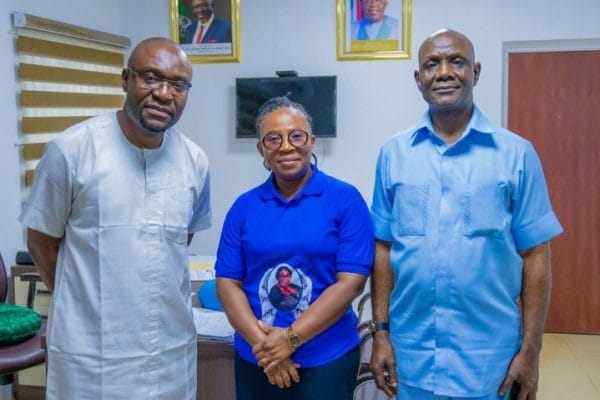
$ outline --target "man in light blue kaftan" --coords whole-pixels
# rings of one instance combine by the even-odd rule
[[[563,231],[551,207],[540,161],[531,143],[488,120],[473,103],[472,91],[479,77],[481,65],[475,62],[472,44],[465,36],[455,31],[443,30],[429,37],[419,49],[419,67],[414,79],[430,108],[417,125],[391,138],[383,145],[379,155],[371,214],[377,239],[372,292],[374,318],[383,328],[374,333],[372,367],[379,387],[391,395],[416,400],[499,399],[518,381],[523,395],[533,400],[537,386],[539,354],[550,289],[549,240]]]
[[[28,247],[45,282],[53,293],[48,326],[48,365],[47,396],[49,400],[82,399],[98,400],[131,399],[196,399],[196,337],[191,308],[191,293],[187,262],[187,246],[194,232],[210,227],[208,160],[203,151],[173,127],[183,112],[192,75],[189,60],[174,42],[163,38],[151,38],[142,42],[134,49],[122,74],[123,89],[127,93],[123,110],[92,118],[68,129],[49,144],[37,169],[29,199],[20,218],[28,230]]]

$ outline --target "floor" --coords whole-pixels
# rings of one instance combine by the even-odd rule
[[[600,400],[600,335],[547,334],[546,334],[544,336],[540,367],[540,379],[537,399],[542,400]]]

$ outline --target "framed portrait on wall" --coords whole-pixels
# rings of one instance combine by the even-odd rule
[[[411,57],[411,12],[412,0],[337,0],[337,60],[344,60],[408,59]]]
[[[178,43],[187,54],[192,63],[207,63],[240,62],[239,0],[170,0],[171,38]]]

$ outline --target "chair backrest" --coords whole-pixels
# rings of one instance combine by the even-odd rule
[[[377,387],[373,374],[370,367],[371,356],[372,352],[373,338],[372,334],[369,329],[367,320],[359,325],[360,343],[360,363],[355,390],[353,396],[353,400],[388,400],[389,398],[385,393]]]
[[[366,292],[360,296],[357,308],[358,323],[360,328],[360,324],[371,319],[371,296],[370,292]]]
[[[370,366],[371,356],[372,352],[373,336],[369,329],[369,318],[365,316],[371,314],[367,308],[371,308],[371,297],[369,291],[361,296],[357,307],[359,324],[358,329],[360,340],[360,364],[357,377],[357,381],[353,397],[353,400],[389,400],[388,396],[381,390],[377,387]]]
[[[5,302],[6,300],[8,289],[8,279],[6,270],[4,262],[0,253],[0,302]]]

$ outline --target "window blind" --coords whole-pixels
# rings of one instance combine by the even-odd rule
[[[45,144],[67,128],[90,117],[121,108],[124,100],[124,95],[121,85],[121,72],[124,65],[125,52],[130,45],[129,38],[15,12],[13,19],[16,35],[15,45],[17,54],[19,122],[23,185],[25,198],[31,184],[34,171],[41,157]]]

